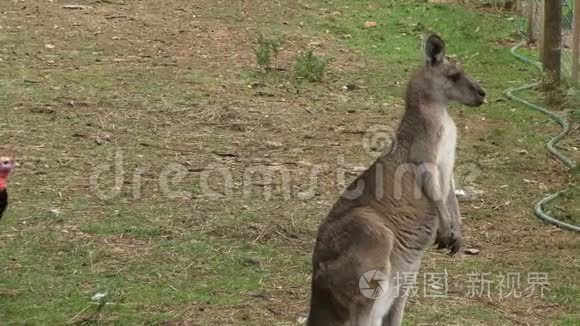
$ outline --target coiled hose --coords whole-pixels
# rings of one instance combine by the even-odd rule
[[[556,144],[568,134],[570,130],[570,124],[564,118],[549,111],[545,108],[536,104],[527,101],[513,94],[539,86],[539,83],[532,84],[511,88],[505,91],[505,96],[511,100],[522,104],[529,108],[536,110],[546,115],[551,119],[556,122],[562,127],[562,131],[556,136],[549,141],[546,145],[547,150],[553,155],[563,162],[568,168],[573,169],[576,165],[575,161],[567,157],[555,149]],[[546,222],[553,224],[564,229],[580,232],[580,226],[573,225],[556,219],[548,215],[544,210],[544,206],[567,192],[566,190],[546,196],[535,205],[534,210],[535,215]],[[540,63],[529,59],[515,52],[527,42],[525,40],[511,48],[510,53],[519,60],[527,64],[534,66],[542,72],[542,67]]]

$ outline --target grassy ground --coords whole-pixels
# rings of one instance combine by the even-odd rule
[[[339,166],[364,167],[374,159],[362,145],[365,131],[373,126],[394,127],[402,111],[401,95],[410,68],[421,62],[419,35],[430,29],[445,36],[450,52],[488,89],[490,103],[481,109],[451,108],[460,131],[458,172],[461,186],[470,185],[485,192],[472,201],[462,203],[467,246],[480,248],[480,255],[450,258],[435,250],[426,255],[422,273],[448,272],[449,293],[446,298],[413,297],[408,307],[406,325],[577,325],[580,321],[579,236],[542,224],[531,213],[532,205],[546,192],[559,190],[572,179],[562,166],[544,153],[543,144],[558,129],[545,118],[502,99],[503,89],[532,81],[535,71],[510,58],[507,49],[515,40],[514,32],[520,22],[509,15],[426,4],[422,1],[317,1],[281,3],[269,1],[80,1],[94,8],[85,10],[62,9],[65,0],[41,3],[1,2],[0,139],[16,151],[20,165],[10,184],[11,206],[0,227],[0,324],[61,324],[65,323],[227,325],[291,325],[307,312],[311,253],[318,224],[343,188],[334,173]],[[499,298],[499,273],[521,273],[520,291],[527,287],[529,272],[549,273],[549,292],[518,298]],[[297,84],[292,74],[293,58],[307,49],[332,59],[324,82]],[[281,72],[257,74],[253,51],[258,34],[281,35],[285,42],[278,62]],[[488,273],[493,282],[489,294],[470,296],[468,273]],[[262,180],[260,171],[285,168],[290,177],[291,197],[279,192],[280,179]],[[321,167],[316,192],[307,193],[313,164]],[[90,180],[102,168],[97,188]],[[377,21],[377,28],[363,28],[366,21]],[[341,89],[347,83],[359,86],[351,92]],[[271,197],[263,197],[270,185],[274,190]],[[573,197],[570,211],[574,214],[577,201]],[[173,193],[161,186],[167,180]],[[216,196],[208,197],[207,184]],[[107,197],[103,191],[119,189]]]

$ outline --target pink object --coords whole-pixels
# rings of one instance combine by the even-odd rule
[[[9,174],[13,168],[14,168],[15,164],[14,160],[6,157],[0,157],[0,190],[6,189],[7,187],[7,181]]]

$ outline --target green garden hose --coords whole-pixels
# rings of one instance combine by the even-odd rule
[[[549,141],[546,145],[547,150],[553,155],[563,162],[570,170],[576,166],[575,161],[567,157],[555,149],[556,144],[568,134],[570,130],[570,125],[564,118],[549,111],[545,108],[527,101],[513,94],[518,93],[539,86],[539,82],[527,85],[508,89],[504,94],[511,100],[518,102],[530,108],[538,111],[546,115],[556,122],[562,127],[562,131],[556,136]],[[556,225],[564,229],[580,232],[580,227],[560,221],[548,215],[544,210],[544,206],[567,192],[567,189],[547,196],[537,203],[534,208],[535,215],[546,222]],[[509,51],[518,59],[523,62],[534,66],[542,72],[542,67],[540,63],[529,59],[517,53],[517,50],[527,42],[523,40]]]

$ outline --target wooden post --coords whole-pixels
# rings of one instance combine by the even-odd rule
[[[544,24],[545,10],[544,12],[545,4],[545,0],[537,0],[539,1],[534,1],[537,6],[539,6],[539,18],[537,22],[535,22],[539,24],[539,30],[540,32],[538,36],[536,36],[539,42],[538,46],[539,50],[540,63],[541,62],[543,62],[544,53],[543,39],[544,41]]]
[[[527,3],[527,34],[528,42],[530,43],[534,43],[535,41],[534,27],[535,9],[535,0],[529,0]]]
[[[580,48],[580,0],[575,0],[574,2],[573,21],[574,19],[573,26],[573,35],[572,68],[572,80],[574,84],[578,84],[578,71]]]
[[[543,52],[542,62],[544,70],[546,74],[546,79],[544,85],[546,89],[555,89],[559,84],[561,76],[561,47],[562,11],[561,0],[544,0],[544,7],[543,45]]]

